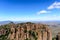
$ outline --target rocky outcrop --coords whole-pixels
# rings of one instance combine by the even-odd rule
[[[48,27],[47,25],[40,24],[36,24],[28,22],[29,23],[17,24],[12,25],[14,24],[10,25],[10,32],[8,38],[8,39],[13,40],[52,40],[52,36],[51,31]]]

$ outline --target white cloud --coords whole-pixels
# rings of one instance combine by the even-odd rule
[[[39,15],[40,14],[50,13],[51,11],[49,9],[56,9],[54,8],[60,9],[60,2],[55,2],[47,8],[48,10],[42,10],[36,13]]]
[[[43,10],[40,11],[36,13],[38,14],[42,14],[49,13],[49,11]]]
[[[60,2],[54,2],[53,4],[48,7],[48,9],[60,8]]]

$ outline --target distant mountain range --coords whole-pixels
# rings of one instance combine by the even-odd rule
[[[10,23],[12,21],[0,21],[0,25],[2,25]]]
[[[23,23],[25,21],[0,21],[0,25],[8,24],[8,23],[12,22],[16,24],[19,23]]]
[[[45,24],[52,25],[60,25],[60,21],[32,21],[30,22],[37,23]],[[22,23],[26,21],[0,21],[0,25],[2,25],[7,24],[11,22],[16,23]],[[26,22],[28,22],[27,20]]]

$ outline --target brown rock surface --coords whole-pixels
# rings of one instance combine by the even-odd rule
[[[40,40],[52,40],[52,36],[51,31],[47,26],[48,25],[38,24],[26,23],[21,25],[20,23],[19,26],[14,28],[12,25],[11,30],[12,34],[10,36],[10,40],[26,40],[24,39],[28,40],[26,39],[31,40],[29,39],[33,40],[37,40],[35,39]],[[16,32],[15,33],[15,31],[16,31]]]

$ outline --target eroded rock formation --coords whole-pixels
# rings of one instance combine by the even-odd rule
[[[13,25],[13,23],[10,27],[10,32],[8,36],[8,39],[13,40],[52,40],[51,30],[49,29],[47,25],[40,24],[28,23],[30,22],[26,23],[18,24]]]

